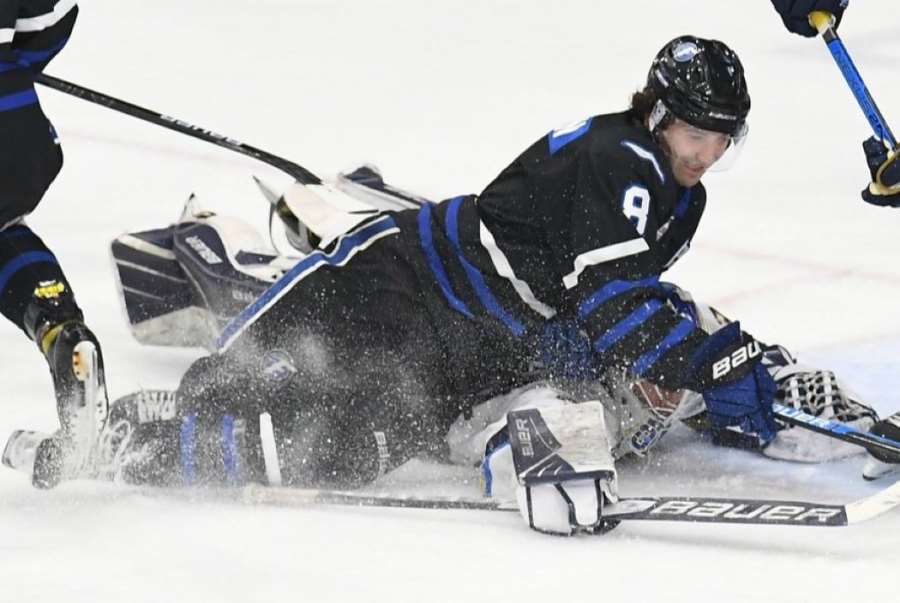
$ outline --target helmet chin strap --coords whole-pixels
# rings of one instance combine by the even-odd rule
[[[660,126],[665,127],[663,122],[672,120],[665,119],[671,115],[662,100],[657,100],[650,113],[648,119],[648,128],[655,136],[657,131]]]
[[[661,100],[657,100],[647,119],[647,126],[653,138],[656,142],[663,150],[667,156],[671,156],[671,152],[662,134],[663,130],[671,124],[674,120],[674,116]]]

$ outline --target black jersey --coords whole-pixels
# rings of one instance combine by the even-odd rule
[[[72,30],[78,11],[75,0],[6,0],[0,4],[0,75],[0,112],[37,103],[33,91],[33,74],[41,71],[66,43]]]
[[[575,320],[588,335],[592,347],[605,364],[620,366],[668,387],[697,386],[688,370],[692,350],[705,338],[690,316],[680,314],[670,302],[659,276],[688,249],[705,206],[705,190],[700,183],[688,189],[677,184],[666,156],[646,128],[627,113],[599,115],[547,134],[516,158],[480,195],[455,198],[421,210],[418,216],[419,238],[433,278],[451,307],[465,316],[502,323],[515,338],[532,333],[548,320]]]
[[[55,132],[40,108],[33,79],[65,45],[72,31],[78,10],[74,0],[4,0],[0,5],[0,133],[0,188],[4,192],[0,204],[0,229],[30,213],[38,203],[61,168],[62,156]]]

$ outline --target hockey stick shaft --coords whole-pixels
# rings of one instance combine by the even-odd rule
[[[881,515],[900,505],[900,481],[870,496],[846,505],[839,505],[782,500],[681,497],[624,498],[604,508],[604,517],[614,520],[677,521],[682,522],[831,527],[852,525]],[[516,504],[474,499],[410,497],[321,490],[268,487],[252,485],[238,491],[240,501],[249,504],[267,504],[292,507],[304,507],[312,505],[328,505],[449,510],[469,510],[513,512],[518,510]]]
[[[897,147],[897,141],[887,123],[876,104],[844,44],[832,26],[832,16],[828,13],[817,11],[810,14],[810,20],[813,25],[821,34],[834,60],[878,139],[885,141],[892,149]]]
[[[35,76],[35,81],[60,92],[100,105],[116,111],[230,150],[253,158],[276,168],[291,176],[298,182],[305,185],[322,184],[321,179],[300,165],[237,140],[164,114],[147,109],[131,103],[46,74],[42,73]]]
[[[851,443],[862,447],[869,451],[876,451],[900,457],[900,442],[886,437],[861,431],[845,423],[839,421],[819,418],[789,406],[776,402],[772,406],[776,418],[788,424],[819,433],[829,437]]]

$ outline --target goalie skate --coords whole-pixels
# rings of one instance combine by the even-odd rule
[[[867,480],[875,480],[900,471],[900,455],[893,455],[888,452],[873,451],[869,455],[863,469],[863,477]],[[880,421],[873,426],[870,433],[888,438],[895,441],[900,441],[900,411]]]

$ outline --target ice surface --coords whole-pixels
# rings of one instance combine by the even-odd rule
[[[85,1],[74,37],[49,72],[235,137],[328,175],[363,160],[377,163],[392,182],[435,198],[479,190],[525,146],[554,126],[624,106],[660,45],[682,32],[724,39],[741,53],[753,98],[750,140],[733,170],[705,178],[711,202],[692,251],[668,276],[763,339],[783,343],[808,361],[834,369],[884,412],[898,407],[900,213],[864,206],[857,194],[868,178],[859,145],[869,129],[821,41],[788,35],[768,2],[601,2],[349,0],[155,0]],[[514,514],[390,510],[249,508],[223,503],[190,503],[140,495],[109,485],[71,483],[51,492],[34,492],[21,476],[0,470],[0,601],[10,601],[591,601],[856,601],[895,594],[900,512],[848,529],[732,527],[650,524],[625,525],[603,538],[560,539],[529,532]],[[191,190],[210,208],[244,217],[262,229],[266,208],[249,175],[254,173],[282,188],[289,178],[265,165],[44,89],[41,101],[63,138],[67,166],[30,222],[62,260],[91,324],[103,342],[112,396],[143,387],[172,387],[197,352],[142,348],[129,338],[118,304],[106,244],[125,230],[161,226],[175,219]],[[625,463],[620,484],[624,494],[751,495],[847,502],[880,487],[860,480],[861,459],[825,466],[792,465],[707,447],[678,430],[649,461]],[[895,81],[900,29],[885,2],[859,2],[850,7],[840,31],[888,121],[900,119],[900,85]],[[48,374],[32,344],[3,322],[1,434],[18,427],[51,430],[55,421]],[[428,491],[475,492],[472,472],[416,464],[391,477],[389,486],[410,490],[425,481]]]

